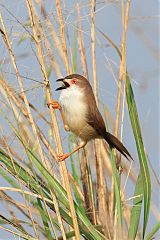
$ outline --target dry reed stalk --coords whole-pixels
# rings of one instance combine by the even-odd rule
[[[81,189],[77,183],[72,175],[70,173],[69,178],[70,180],[76,189],[78,193],[80,198],[81,198],[82,202],[84,202],[84,196]]]
[[[121,61],[120,68],[119,78],[120,82],[118,94],[117,109],[116,117],[117,125],[117,136],[118,134],[118,126],[120,111],[120,103],[122,87],[122,81],[124,81],[123,102],[122,107],[122,111],[121,128],[121,141],[122,139],[123,127],[124,111],[125,95],[125,91],[126,73],[127,70],[126,65],[126,39],[128,22],[130,6],[130,0],[127,0],[126,5],[126,10],[124,4],[124,0],[122,0],[122,22],[123,26],[122,43],[122,50],[121,48],[122,57]],[[119,166],[121,165],[121,161],[120,159]],[[119,101],[119,105],[118,103]]]
[[[26,200],[24,205],[26,209],[26,205],[28,210],[29,208],[29,217],[33,226],[34,231],[37,239],[39,239],[39,231],[37,231],[37,226],[35,221],[32,216],[32,214],[34,210],[34,208],[32,211],[32,207],[28,207],[26,204]],[[15,224],[15,220],[11,221],[14,223],[12,224]],[[23,197],[24,196],[24,192],[22,192]]]
[[[30,124],[30,120],[26,110],[25,109],[22,105],[22,104],[19,100],[19,98],[23,101],[23,97],[20,96],[20,94],[18,99],[17,97],[16,97],[14,89],[10,87],[9,86],[5,80],[0,77],[0,85],[2,86],[1,90],[1,92],[3,88],[5,90],[8,97],[6,99],[10,100],[11,103],[12,101],[12,107],[14,102],[15,106],[16,104],[17,109],[21,109],[21,112],[26,119],[27,119],[29,124]],[[49,143],[42,131],[41,132],[38,126],[37,127],[38,133],[41,140],[48,151],[51,155],[51,157],[56,158],[56,154],[53,148]],[[69,172],[69,177],[75,187],[79,193],[83,201],[84,198],[79,187],[74,180],[71,174]],[[28,128],[26,132],[26,139],[30,139],[31,137],[31,133]],[[34,109],[37,112],[40,117],[43,117],[43,113],[42,115],[30,102],[30,107]],[[11,153],[11,155],[16,156],[17,159],[17,153],[15,152],[10,148],[9,150]],[[4,143],[0,138],[0,142],[1,146],[3,144],[4,146],[8,147],[7,144],[4,145]],[[43,120],[48,123],[50,124],[47,119],[44,118]],[[31,141],[31,146],[34,146],[33,141],[29,140]],[[14,111],[14,112],[18,117],[19,115],[19,114]],[[26,124],[23,126],[26,127]],[[19,159],[20,161],[20,156]],[[23,135],[22,136],[23,138]]]
[[[33,228],[35,232],[36,236],[39,236],[36,234],[38,234],[36,230],[36,228],[33,220],[32,215],[30,212],[30,209],[28,205],[27,207],[27,201],[26,204],[29,214],[31,220],[33,225]],[[13,107],[13,103],[12,106],[12,108],[15,114],[17,115],[16,109]],[[10,154],[10,156],[12,160],[12,155]],[[21,123],[20,117],[19,115],[19,119]],[[8,148],[8,150],[9,154],[10,152]],[[13,163],[13,167],[14,169],[14,165]],[[28,132],[26,131],[25,131],[26,133]],[[4,81],[3,84],[4,86]],[[15,172],[17,175],[16,171]],[[6,88],[5,89],[6,91]]]
[[[24,101],[23,97],[19,95],[19,98],[16,97],[14,89],[9,86],[5,80],[0,77],[0,85],[2,86],[1,90],[1,92],[3,88],[5,90],[8,97],[7,98],[7,99],[11,105],[12,103],[12,109],[13,107],[13,102],[16,106],[18,108],[14,110],[14,111],[20,122],[20,117],[18,111],[17,113],[17,109],[20,109],[23,116],[27,119],[29,124],[31,124],[29,116],[26,110],[23,106],[19,99],[21,99],[24,103]],[[37,131],[40,139],[43,143],[47,150],[51,153],[53,158],[56,158],[56,154],[55,151],[48,141],[44,135],[40,130],[38,126],[35,127],[37,127]],[[21,120],[23,133],[21,136],[21,137],[26,136],[26,139],[29,139],[28,144],[33,147],[34,140],[33,139],[32,134],[26,124],[23,124],[23,120]],[[31,104],[29,104],[32,109],[34,109],[39,116],[43,117],[43,115]],[[44,121],[48,123],[49,123],[47,119],[43,118]],[[51,169],[51,166],[53,165],[50,165],[49,169]]]
[[[103,160],[101,157],[101,152],[102,148],[100,144],[102,143],[99,140],[98,144],[100,145],[96,146],[95,145],[98,154],[96,156],[96,175],[97,173],[96,180],[96,188],[98,211],[98,216],[97,216],[99,221],[103,226],[105,234],[108,238],[109,239],[111,239],[111,231],[112,233],[111,226],[111,221],[109,211],[107,204],[107,192],[106,190],[107,188],[104,176],[104,169]],[[99,155],[99,159],[98,157]]]
[[[14,175],[11,171],[10,171],[2,164],[0,162],[0,165],[2,168],[16,179],[17,179],[17,182],[18,180],[20,187],[21,185],[21,189],[17,189],[21,191],[24,199],[25,205],[26,208],[29,214],[29,217],[32,223],[33,229],[35,233],[36,236],[38,236],[38,234],[35,223],[33,219],[32,214],[30,207],[29,207],[27,202],[26,201],[25,197],[24,190],[22,187],[22,186],[26,186],[27,188],[27,183],[26,183],[23,181],[18,177],[18,173],[16,171]],[[12,160],[12,156],[9,151],[9,154]],[[0,189],[4,190],[6,189],[6,186],[5,189],[3,188]],[[10,187],[9,189],[11,189]]]
[[[65,62],[66,70],[68,74],[71,73],[70,66],[69,68],[69,63],[67,51],[66,41],[65,37],[64,26],[63,20],[62,13],[61,5],[59,0],[56,0],[56,8],[58,17],[60,30],[62,43],[62,50],[63,48]]]
[[[66,240],[65,228],[64,227],[63,221],[60,214],[58,202],[55,195],[54,195],[53,191],[50,191],[51,196],[54,204],[55,210],[56,215],[58,220],[61,232],[63,239]],[[53,229],[54,237],[55,235],[56,240],[58,240],[58,237],[55,230],[54,230],[55,228],[52,222],[52,220],[48,211],[48,208],[45,207],[47,211],[47,215],[48,214],[52,229]]]
[[[123,96],[122,107],[122,111],[121,124],[121,128],[120,137],[121,143],[123,138],[123,134],[124,120],[124,116],[125,110],[124,112],[125,108],[125,84],[124,82],[123,91]]]
[[[4,135],[2,140],[2,138],[0,138],[0,146],[4,147],[2,148],[6,150],[7,149],[9,149],[10,154],[14,157],[12,158],[15,158],[19,161],[21,162],[21,157],[16,153],[18,152],[14,152],[16,151],[12,149],[11,146],[10,146],[6,143],[7,141],[6,137]]]
[[[3,200],[8,202],[18,209],[21,213],[23,215],[27,218],[30,219],[29,215],[26,213],[24,209],[25,209],[25,205],[24,204],[20,204],[20,203],[14,200],[1,189],[0,191],[0,195]],[[34,219],[34,223],[39,226],[37,227],[40,228],[41,228],[42,232],[43,235],[43,230],[39,224]]]
[[[50,214],[48,210],[48,207],[46,203],[46,198],[43,197],[43,193],[42,196],[29,192],[24,191],[24,190],[21,186],[21,189],[17,189],[11,188],[2,187],[1,186],[0,191],[3,190],[10,190],[12,191],[21,192],[24,198],[25,204],[25,208],[28,210],[30,219],[32,223],[33,228],[37,237],[38,237],[38,233],[36,229],[36,225],[35,221],[32,216],[31,207],[29,207],[28,202],[29,201],[26,201],[25,195],[28,194],[33,195],[39,198],[40,199],[42,199],[47,213],[51,223],[51,227],[54,233],[56,234],[55,229],[54,231],[54,226],[52,222],[52,220]],[[24,184],[21,180],[20,182],[18,178],[19,183],[22,183],[23,186]],[[12,157],[11,153],[10,155],[9,153],[10,157]],[[55,204],[55,209],[56,209],[56,205]],[[8,146],[7,143],[6,146]],[[9,150],[8,151],[10,154]],[[16,175],[18,175],[17,173]],[[55,203],[55,201],[53,202]],[[15,175],[14,176],[15,178]],[[42,191],[41,192],[42,194]]]
[[[85,205],[87,210],[87,214],[92,224],[96,225],[96,213],[94,200],[93,193],[93,189],[91,172],[89,171],[90,167],[89,161],[88,160],[87,147],[85,147],[84,153],[82,158],[80,158],[81,175],[83,190],[85,202]],[[81,60],[82,67],[84,76],[88,79],[88,73],[87,64],[85,48],[83,31],[82,27],[82,23],[81,19],[80,14],[79,4],[77,4],[77,8],[76,6],[79,22],[78,28],[78,43]]]
[[[27,5],[30,18],[32,25],[33,32],[37,48],[39,60],[44,78],[44,80],[46,83],[46,93],[48,102],[51,102],[52,98],[51,92],[46,72],[45,65],[41,43],[39,40],[38,35],[39,31],[38,30],[38,26],[36,21],[37,17],[35,17],[35,13],[33,10],[32,2],[31,0],[27,0]],[[64,161],[59,164],[60,168],[60,172],[63,183],[67,192],[69,202],[70,206],[71,215],[72,217],[75,234],[77,240],[80,239],[80,235],[79,230],[76,213],[75,212],[73,200],[69,182],[67,169]],[[53,135],[54,135],[58,151],[58,153],[62,153],[62,147],[58,126],[55,111],[53,111],[50,107],[50,111],[52,122],[54,129]],[[63,24],[61,13],[60,4],[59,2],[56,2],[58,8],[58,12],[60,15],[60,25]],[[60,26],[62,37],[63,39],[64,33],[64,26]],[[68,59],[66,55],[66,67],[69,72],[69,68]],[[62,41],[64,45],[63,44],[64,49],[66,47],[65,42],[65,37]],[[62,232],[62,233],[65,232],[63,228],[63,226],[60,221]],[[57,215],[60,216],[60,214]],[[57,207],[58,209],[58,204]]]
[[[100,181],[102,174],[103,176],[102,170],[103,169],[99,167],[103,165],[101,165],[100,152],[100,142],[99,140],[95,140],[94,142],[95,150],[96,168],[96,192],[97,202],[98,214],[97,219],[100,219],[101,213],[101,211],[105,211],[103,204],[101,201],[102,199],[101,200],[102,194],[104,197],[101,181]],[[96,103],[98,107],[98,102],[97,83],[97,77],[96,68],[96,64],[95,39],[95,23],[94,25],[95,17],[95,11],[94,13],[95,7],[95,0],[90,0],[91,12],[90,20],[91,18],[91,40],[92,58],[92,65],[93,83],[93,87]],[[101,220],[100,221],[101,223]]]
[[[22,214],[29,219],[30,219],[29,215],[24,211],[24,204],[23,206],[18,203],[9,196],[1,189],[0,192],[0,196],[1,196],[0,198],[3,199],[4,202],[6,203],[6,202],[11,205],[12,205],[18,209],[21,213]],[[38,225],[35,221],[34,222]],[[13,213],[13,210],[12,211]]]
[[[83,153],[84,153],[82,157],[81,159],[80,157],[80,164],[81,174],[81,178],[83,190],[85,205],[86,212],[88,217],[90,220],[92,224],[96,225],[96,214],[94,201],[93,196],[92,175],[91,177],[90,167],[88,159],[88,153],[86,148]]]
[[[0,229],[4,230],[10,233],[12,233],[13,236],[19,236],[20,238],[24,236],[24,239],[26,239],[30,240],[28,239],[33,240],[37,240],[37,238],[34,238],[29,235],[28,234],[28,238],[27,239],[26,235],[20,234],[19,233],[4,227],[3,228],[0,224]]]
[[[56,33],[53,25],[49,19],[46,12],[44,7],[41,1],[37,0],[36,3],[38,3],[40,5],[43,15],[45,19],[45,23],[47,24],[42,23],[39,26],[39,31],[41,36],[43,36],[43,39],[48,56],[50,60],[51,65],[57,76],[62,76],[60,68],[55,58],[54,57],[54,53],[52,51],[52,47],[48,38],[48,36],[46,36],[46,34],[44,30],[47,27],[49,27],[50,32],[52,32],[52,36],[55,44],[58,50],[58,54],[59,52],[61,57],[62,62],[66,63],[65,62],[64,54],[61,47],[60,47],[61,45],[59,41],[58,37]]]
[[[62,48],[63,49],[65,62],[66,70],[68,74],[71,73],[70,67],[69,64],[68,56],[67,51],[66,41],[65,37],[64,26],[62,14],[61,5],[59,0],[56,0],[56,7],[59,23],[60,30],[61,34]],[[74,207],[73,200],[72,196],[69,182],[67,169],[65,164],[66,163],[62,162],[62,166],[65,172],[66,178],[66,184],[65,184],[68,195],[69,200],[70,204],[71,212],[73,223],[74,228],[75,232],[75,237],[77,240],[80,239],[80,235],[78,223],[77,218]]]
[[[95,6],[95,2],[96,4],[95,0],[91,0],[90,2],[91,8],[91,40],[92,56],[92,65],[93,81],[94,87],[93,85],[94,91],[94,93],[96,101],[97,107],[98,105],[98,98],[97,85],[97,81],[96,64],[96,54],[95,50],[96,52],[95,39],[95,22],[94,24],[95,18],[95,11],[94,13]]]
[[[27,5],[30,18],[32,26],[33,33],[37,48],[39,60],[41,67],[42,72],[44,79],[45,84],[46,82],[46,87],[48,83],[47,72],[46,74],[45,64],[43,56],[43,53],[41,45],[40,40],[38,37],[38,32],[39,34],[36,23],[37,24],[35,16],[33,11],[33,7],[31,1],[27,1]],[[55,197],[53,197],[53,201],[56,211],[57,218],[59,223],[63,238],[66,239],[65,232],[62,219],[59,212],[59,208],[58,203],[54,194],[51,195]],[[60,152],[62,152],[62,148],[61,146],[60,139],[58,131],[58,126],[53,130],[55,130],[55,134],[53,133],[55,136],[55,139],[57,139],[56,137],[59,137],[58,147]],[[51,95],[50,89],[48,86],[46,89],[48,102],[49,100],[50,102],[52,98]],[[56,123],[56,118],[55,114],[50,108],[50,112],[53,124],[55,121]],[[53,224],[50,224],[53,230],[55,233]],[[52,175],[53,173],[53,168],[52,170]],[[51,221],[52,222],[51,218],[49,218]],[[53,191],[52,189],[51,193]],[[47,207],[46,208],[47,210]]]
[[[36,198],[40,199],[44,200],[43,199],[40,195],[26,191],[23,190],[23,192],[22,191],[21,189],[5,187],[0,187],[0,195],[2,196],[3,200],[4,200],[15,206],[23,215],[29,219],[30,219],[29,215],[23,210],[25,209],[26,211],[26,205],[22,204],[19,203],[14,200],[3,191],[10,191],[19,193],[24,193],[25,195],[32,196]],[[44,234],[43,229],[34,219],[34,224],[39,227],[37,228],[42,230],[41,234],[42,233],[45,237],[45,232]],[[46,198],[45,199],[47,202],[52,204],[52,201]],[[36,210],[38,210],[33,208],[32,212],[34,211],[35,214]],[[56,239],[58,239],[57,237]]]
[[[123,31],[122,35],[121,52],[122,56],[120,66],[119,76],[118,93],[117,99],[116,116],[115,132],[115,136],[119,135],[118,134],[118,127],[119,123],[120,109],[121,96],[122,88],[122,80],[124,80],[125,82],[126,76],[126,37],[128,22],[129,14],[130,4],[130,0],[127,0],[126,6],[126,10],[125,11],[124,0],[122,0],[122,17]]]
[[[96,179],[97,183],[96,182],[97,188],[97,193],[98,213],[98,217],[100,221],[100,222],[104,227],[105,234],[110,238],[111,237],[110,234],[108,223],[110,221],[103,222],[104,218],[107,219],[107,214],[106,195],[106,186],[103,173],[103,162],[101,156],[101,149],[100,140],[96,139],[98,140],[95,140],[95,145],[96,165],[96,175],[97,175]],[[96,51],[95,40],[95,6],[96,2],[95,0],[91,0],[90,2],[91,8],[91,38],[92,58],[92,63],[93,75],[94,89],[94,93],[96,101],[97,106],[98,105],[98,101],[97,82],[96,63],[96,54],[95,49]]]
[[[106,173],[106,175],[110,177],[111,179],[112,175],[112,169],[110,164],[109,159],[107,159],[108,154],[107,153],[106,148],[102,148],[101,151],[101,152],[103,159],[105,168],[104,169]],[[123,172],[127,175],[129,174],[129,177],[132,181],[133,182],[135,183],[137,179],[136,174],[133,170],[132,171],[128,165],[125,165],[121,168],[123,168]]]
[[[116,115],[115,132],[114,130],[115,136],[118,136],[118,129],[120,113],[121,96],[122,90],[122,82],[123,78],[125,82],[126,77],[126,36],[128,21],[130,4],[130,0],[126,2],[126,15],[125,12],[124,0],[122,0],[122,22],[123,28],[122,39],[121,50],[122,56],[120,66],[119,76],[118,89],[117,103],[116,110]],[[111,191],[111,203],[110,208],[113,214],[114,208],[114,183],[113,178],[112,176]],[[110,41],[113,46],[117,48],[114,44]]]
[[[123,130],[123,126],[124,110],[125,94],[125,90],[126,74],[127,69],[126,66],[126,38],[128,22],[130,6],[130,0],[127,0],[126,6],[125,17],[124,14],[124,1],[122,0],[122,19],[123,27],[122,44],[122,58],[120,68],[120,82],[122,78],[123,81],[124,79],[124,91],[123,98],[124,96],[122,111],[122,132]],[[117,112],[119,112],[118,110],[117,108]],[[121,86],[120,89],[121,91]],[[122,135],[122,133],[120,134]],[[122,138],[122,136],[120,137]],[[119,113],[118,114],[119,116]]]
[[[62,46],[61,48],[62,44],[61,42],[60,42],[58,34],[57,34],[53,24],[50,19],[41,0],[36,0],[35,2],[40,5],[41,12],[45,20],[46,27],[50,28],[49,29],[50,35],[51,35],[54,42],[54,47],[55,45],[58,51],[55,53],[58,54],[61,58],[61,60],[65,67],[66,65],[65,55]],[[56,68],[57,66],[59,72],[60,70],[60,69],[57,63],[54,61],[54,69],[57,73],[57,69]],[[51,52],[50,51],[49,56],[50,58],[51,56],[50,57]],[[60,76],[61,74],[58,75],[58,72],[57,75]],[[44,26],[43,22],[42,25],[43,26]],[[51,47],[50,49],[52,49]],[[56,67],[55,66],[56,65]]]
[[[19,218],[18,220],[15,213],[11,207],[8,201],[4,201],[4,205],[6,206],[6,210],[7,210],[11,217],[10,217],[12,221],[13,223],[14,221],[14,225],[21,229],[23,232],[24,230],[24,229],[20,223],[20,222]]]
[[[101,156],[103,160],[104,166],[104,171],[105,171],[107,176],[111,177],[112,175],[112,169],[111,164],[109,160],[109,153],[106,149],[106,147],[103,147],[101,150]]]
[[[41,195],[34,193],[30,191],[27,191],[23,189],[21,189],[10,187],[0,187],[0,193],[2,191],[6,191],[4,190],[8,191],[20,193],[24,193],[26,195],[30,196],[43,200],[43,197]],[[48,203],[53,204],[53,201],[48,199],[49,198],[45,198],[44,196],[45,201]]]
[[[3,29],[4,30],[0,29],[0,31],[1,33],[5,44],[9,52],[12,63],[16,74],[19,85],[23,95],[26,108],[31,122],[32,129],[36,138],[36,139],[38,146],[39,153],[41,157],[43,163],[46,163],[40,143],[36,128],[34,121],[32,117],[30,109],[27,98],[25,94],[25,93],[22,82],[18,69],[15,59],[14,54],[12,50],[11,45],[8,38],[4,23],[1,15],[0,14],[0,19]],[[34,233],[35,231],[36,236],[38,236],[38,235],[35,224],[34,223],[30,209],[26,201],[26,205],[30,216],[31,221],[33,225]],[[12,160],[12,155],[11,158]],[[14,163],[13,166],[14,168]],[[24,199],[25,201],[25,198]]]
[[[130,218],[131,214],[131,208],[126,205],[124,205],[123,208],[123,215],[126,227],[129,229]]]
[[[55,72],[57,76],[61,76],[62,75],[59,65],[57,63],[51,50],[52,49],[51,45],[49,41],[45,35],[44,33],[44,41],[48,57],[49,57],[51,65]]]
[[[103,160],[104,162],[105,167],[104,169],[106,173],[107,176],[111,178],[112,174],[112,170],[111,165],[110,166],[108,159],[107,161],[107,156],[108,156],[106,152],[106,150],[104,147],[101,151],[102,156],[105,156]],[[136,174],[133,170],[130,169],[130,166],[126,165],[124,165],[122,166],[122,170],[127,176],[128,174],[128,176],[133,183],[135,183],[137,179]]]
[[[13,90],[8,87],[8,85],[4,79],[0,78],[1,92],[4,96],[8,96],[6,98],[6,100],[11,107],[13,112],[15,116],[18,120],[18,128],[21,128],[21,137],[23,140],[28,139],[28,141],[27,142],[29,147],[33,147],[34,145],[34,138],[32,133],[29,128],[25,123],[24,125],[24,118],[23,120],[22,115],[19,114],[19,109],[20,109],[22,114],[27,118],[29,123],[31,124],[29,116],[27,111],[26,110],[18,100],[18,98],[14,95]]]
[[[15,59],[14,54],[12,50],[11,45],[8,38],[5,27],[3,21],[2,17],[0,14],[0,19],[3,29],[1,32],[3,38],[6,46],[9,52],[13,66],[15,71],[20,88],[22,94],[24,99],[25,104],[30,120],[32,128],[33,131],[36,139],[40,156],[43,163],[47,166],[47,163],[44,156],[43,151],[40,144],[39,138],[38,136],[36,127],[31,113],[29,105],[24,89],[22,82],[17,65]]]
[[[87,65],[86,53],[84,39],[84,35],[82,25],[81,17],[80,13],[79,4],[77,4],[77,13],[79,22],[78,29],[78,42],[80,54],[82,67],[84,76],[88,79],[89,79],[89,77]]]
[[[64,66],[66,65],[65,62],[63,48],[61,47],[62,45],[59,39],[59,36],[56,31],[54,27],[54,25],[51,20],[47,14],[43,4],[41,0],[39,1],[39,0],[35,2],[39,2],[40,2],[41,6],[41,13],[43,14],[46,24],[47,27],[48,25],[50,34],[51,35],[54,41],[55,45],[56,46],[58,51],[57,53],[59,54],[64,65]]]

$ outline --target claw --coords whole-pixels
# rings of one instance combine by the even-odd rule
[[[51,102],[47,103],[48,109],[51,105],[53,109],[59,109],[60,111],[61,107],[60,104],[56,101]]]
[[[63,161],[71,155],[69,154],[65,154],[57,156],[57,160],[60,162]]]
[[[48,109],[50,107],[51,103],[47,103]]]
[[[69,126],[65,124],[64,127],[65,131],[70,131],[70,130]]]

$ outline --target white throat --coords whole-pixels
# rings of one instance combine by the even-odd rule
[[[86,120],[87,106],[86,102],[84,100],[84,90],[79,88],[78,86],[72,86],[68,88],[63,90],[62,91],[60,97],[60,102],[63,108],[66,121],[71,131],[75,132],[75,129],[78,128],[83,125],[86,124]]]

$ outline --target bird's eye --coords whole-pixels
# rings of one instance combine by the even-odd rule
[[[76,79],[72,79],[71,82],[72,84],[76,84],[77,80],[76,82]]]

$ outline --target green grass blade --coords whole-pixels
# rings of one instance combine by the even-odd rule
[[[154,237],[156,233],[157,233],[160,228],[160,220],[152,229],[149,233],[145,238],[145,240],[157,239]]]
[[[143,181],[141,181],[142,185],[143,185],[144,203],[144,213],[143,232],[143,239],[144,237],[147,225],[149,214],[150,209],[151,191],[151,186],[150,175],[148,166],[147,159],[144,148],[142,136],[141,131],[136,104],[129,76],[127,73],[126,82],[126,86],[125,84],[126,90],[126,94],[128,106],[129,113],[133,131],[136,143],[139,158],[140,166],[140,174],[142,174],[142,177]]]
[[[147,159],[144,148],[142,135],[138,115],[136,104],[133,91],[128,73],[126,72],[126,80],[125,89],[128,107],[129,115],[130,115],[130,119],[135,140],[139,158],[140,168],[140,174],[142,174],[142,179],[144,180],[140,183],[143,184],[144,204],[144,209],[143,234],[143,239],[144,237],[148,220],[150,208],[151,192],[151,186],[150,175],[148,166]],[[99,30],[102,35],[109,41],[110,45],[115,49],[117,53],[120,58],[122,57],[119,49],[108,36],[101,31]]]
[[[120,226],[122,226],[122,208],[121,201],[120,190],[118,176],[117,172],[116,163],[112,147],[110,152],[111,158],[112,171],[114,180],[114,187],[115,195],[116,205],[116,209],[118,220],[119,227]]]
[[[24,185],[25,186],[29,187],[32,190],[36,191],[36,193],[39,193],[39,189],[37,181],[35,180],[33,176],[26,171],[23,167],[18,164],[17,163],[13,158],[11,160],[10,156],[1,149],[0,150],[0,161],[4,163],[6,167],[10,172],[13,176],[15,176],[19,178],[23,181]],[[19,189],[18,185],[17,186]],[[14,164],[14,168],[13,166]]]
[[[37,203],[39,207],[41,210],[40,209],[41,216],[43,223],[43,224],[45,228],[45,230],[47,237],[48,240],[52,240],[53,239],[49,226],[48,222],[48,218],[45,213],[45,211],[44,211],[42,203],[40,199],[37,199]]]
[[[128,238],[129,240],[133,240],[137,237],[136,236],[138,229],[140,218],[142,206],[143,194],[143,187],[142,180],[143,182],[142,175],[143,174],[140,174],[136,183],[135,191],[134,194],[133,205],[134,205],[131,212],[130,222],[129,227]]]
[[[76,156],[76,160],[78,161],[74,161],[73,157],[71,154],[70,159],[71,163],[72,175],[75,181],[80,188],[80,171],[77,169],[80,169],[79,163],[77,155]],[[84,203],[79,195],[79,194],[76,188],[73,183],[73,185],[72,186],[74,194],[76,201],[77,202],[80,209],[85,213]],[[68,147],[70,153],[72,151],[71,147],[71,143],[74,143],[75,142],[75,138],[73,134],[70,134],[69,138],[69,142]]]
[[[47,182],[51,189],[53,188],[55,193],[58,198],[58,199],[69,211],[69,204],[66,191],[63,188],[59,182],[52,176],[51,175],[39,160],[29,148],[27,148],[27,144],[25,144],[12,124],[9,120],[3,113],[4,112],[0,111],[14,132],[17,137],[24,147],[29,158],[32,158],[31,161],[36,167],[43,177],[44,175]],[[87,217],[81,210],[78,205],[74,202],[76,212],[79,222],[81,233],[82,233],[91,240],[99,240],[103,239],[103,235],[99,232],[96,230]],[[11,159],[10,158],[4,151],[0,149],[0,158],[2,155],[2,159],[3,161],[4,159],[6,166],[7,164],[11,171],[13,171],[13,165],[9,166],[7,162],[7,159]],[[20,167],[21,178],[24,179],[22,172],[22,170],[25,176],[26,174],[25,169],[21,168]],[[34,180],[31,176],[31,180],[36,183],[35,185],[38,185],[36,181],[38,179]],[[19,167],[18,164],[14,161],[15,163],[14,168],[15,170],[15,167]],[[39,193],[39,188],[36,186],[33,187],[37,187],[36,192],[38,192],[41,196],[41,193]],[[16,173],[14,171],[14,174],[20,173],[17,170]],[[30,181],[29,177],[26,182]],[[32,189],[32,184],[30,186]]]
[[[74,161],[72,156],[71,154],[70,159],[71,163],[72,175],[75,181],[78,185],[79,187],[79,179],[78,175],[80,173],[76,171],[79,171],[76,169],[80,169],[76,166],[74,165],[79,163],[77,162],[79,161]],[[85,213],[84,203],[83,202],[80,196],[79,195],[79,194],[75,186],[74,187],[74,183],[72,187],[73,188],[74,194],[76,201],[77,202],[79,207],[81,210],[82,211]],[[71,152],[71,148],[69,143],[68,148],[69,148],[69,152]]]
[[[27,183],[26,187],[27,187],[32,191],[37,193],[41,195],[39,188],[40,188],[40,183],[37,182],[23,167],[18,165],[14,160],[14,159],[11,160],[9,156],[4,151],[0,149],[0,161],[2,161],[6,166],[8,170],[16,176],[15,171],[16,169],[16,173],[18,173],[18,177],[24,181],[24,183]],[[99,240],[104,239],[104,236],[96,230],[92,224],[91,224],[86,215],[84,215],[76,204],[75,203],[75,207],[78,218],[79,219],[80,229],[81,234],[85,235],[87,239],[94,240]],[[46,179],[51,183],[49,185],[53,188],[56,186],[57,182],[47,171],[48,170],[43,169],[43,166],[39,166],[42,164],[41,163],[39,160],[39,163],[37,162],[38,169],[48,176],[47,177]],[[61,186],[58,182],[58,184],[57,189],[55,191],[57,190],[61,192],[58,199],[59,201],[62,199],[62,195],[66,195],[65,197],[63,196],[65,200],[60,201],[65,202],[66,209],[69,206],[66,192],[65,191]],[[72,219],[64,209],[60,206],[60,213],[65,221],[72,226],[73,224]],[[52,198],[50,197],[49,196],[47,190],[42,188],[44,197],[49,199],[51,202]],[[51,203],[50,205],[51,209],[55,210],[54,209],[54,207]],[[14,169],[12,163],[10,162],[14,162]]]
[[[4,169],[0,168],[0,174],[12,187],[16,188],[20,188],[18,182],[17,184],[16,180],[12,179],[14,178],[10,176]]]
[[[20,232],[14,232],[14,235],[16,235],[22,238],[23,239],[31,240],[35,240],[37,239],[33,237],[25,231],[21,227],[14,223],[14,221],[12,220],[7,219],[7,218],[0,214],[0,218],[3,222],[3,224],[8,224],[18,230]],[[21,232],[23,233],[20,233]]]
[[[73,238],[75,236],[75,232],[73,231],[66,233],[66,238],[69,239]],[[58,240],[63,240],[65,238],[61,237],[58,237]],[[55,240],[57,239],[52,239]]]
[[[58,195],[58,199],[64,204],[67,209],[69,209],[69,205],[66,192],[57,180],[50,175],[50,173],[49,173],[38,159],[29,149],[27,149],[29,153],[32,157],[32,159],[35,165],[39,171],[44,177],[45,175],[46,180],[51,188],[53,188],[55,193]],[[74,203],[76,212],[79,222],[81,225],[82,229],[86,229],[88,232],[87,236],[89,233],[90,239],[94,239],[99,240],[97,239],[102,239],[99,234],[98,232],[90,222],[86,215],[83,213],[76,203]]]

